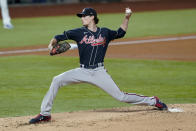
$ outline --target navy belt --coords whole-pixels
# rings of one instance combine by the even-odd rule
[[[83,68],[89,69],[93,69],[104,66],[104,63],[98,63],[94,65],[88,65],[80,64],[80,67]]]

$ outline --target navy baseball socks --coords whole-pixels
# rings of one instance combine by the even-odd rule
[[[155,96],[154,99],[155,97],[156,101],[155,107],[156,107],[160,110],[168,110],[168,108],[166,104],[160,101],[158,97]]]
[[[51,120],[51,116],[44,116],[40,114],[37,115],[37,116],[29,121],[29,124],[36,124],[42,122],[49,122]]]

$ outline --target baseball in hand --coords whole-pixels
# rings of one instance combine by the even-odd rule
[[[130,8],[126,8],[125,14],[126,13],[127,14],[131,14],[132,12]]]

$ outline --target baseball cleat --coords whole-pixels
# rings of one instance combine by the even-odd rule
[[[11,29],[15,27],[11,24],[5,24],[4,27],[6,29]]]
[[[36,124],[42,122],[49,122],[51,120],[51,116],[44,116],[40,114],[37,115],[37,116],[29,121],[29,124]]]
[[[168,110],[168,108],[166,104],[160,101],[158,97],[155,96],[154,99],[155,97],[156,101],[155,107],[156,107],[160,110]]]

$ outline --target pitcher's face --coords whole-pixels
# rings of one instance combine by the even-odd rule
[[[83,26],[88,26],[92,21],[93,23],[94,16],[85,16],[85,15],[81,17],[82,22]]]

